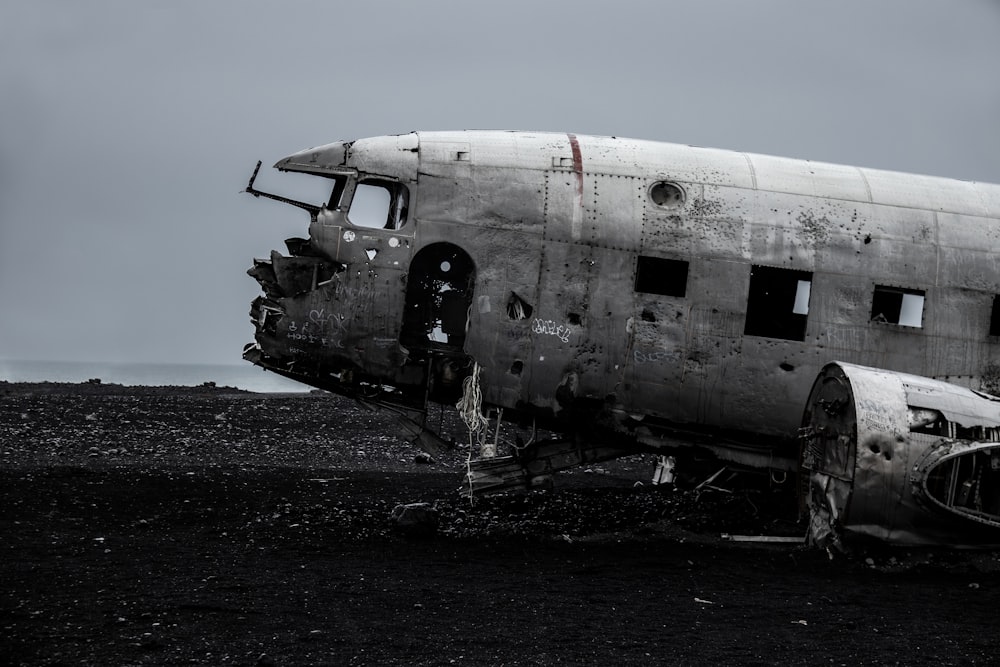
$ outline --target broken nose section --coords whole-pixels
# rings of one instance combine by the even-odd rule
[[[250,316],[255,328],[255,343],[244,348],[244,358],[259,366],[316,386],[318,376],[330,377],[327,360],[337,357],[336,351],[344,348],[344,318],[323,306],[316,307],[317,303],[334,301],[337,293],[335,277],[347,267],[323,257],[313,249],[308,240],[293,238],[285,241],[291,257],[272,250],[269,259],[257,259],[247,273],[258,281],[264,294],[251,303]],[[337,363],[334,374],[344,373],[344,363]],[[301,362],[307,357],[314,362],[306,365]]]
[[[402,307],[400,279],[390,272],[359,271],[320,253],[315,246],[305,239],[288,239],[286,243],[290,256],[274,251],[268,259],[257,259],[247,273],[257,280],[264,292],[251,304],[250,317],[255,327],[255,342],[244,350],[244,359],[264,368],[306,384],[371,403],[421,405],[426,396],[427,364],[419,362],[408,363],[408,352],[399,345],[399,324]]]

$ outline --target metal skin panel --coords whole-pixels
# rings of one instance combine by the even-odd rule
[[[648,192],[658,180],[647,179],[645,191],[641,199],[644,205],[641,242],[643,252],[654,254],[694,255],[708,258],[733,259],[750,255],[746,245],[749,226],[754,217],[756,198],[754,191],[690,182],[670,181],[684,190],[686,199],[680,206],[660,207],[649,201]]]
[[[980,188],[988,189],[992,186],[929,176],[907,174],[869,169],[861,170],[871,189],[872,202],[889,206],[955,213],[973,216],[986,216],[988,213],[978,192]]]
[[[429,400],[454,403],[456,386],[444,392],[442,383],[478,364],[481,391],[488,406],[503,407],[507,417],[547,419],[550,427],[567,431],[572,423],[559,417],[593,413],[601,434],[635,445],[638,419],[654,441],[675,426],[725,432],[765,446],[762,460],[794,459],[794,437],[810,382],[831,359],[953,379],[974,387],[1000,363],[998,340],[986,335],[996,283],[1000,222],[996,218],[1000,187],[637,140],[567,134],[469,131],[417,133],[330,144],[279,160],[277,168],[338,176],[344,184],[340,208],[313,212],[309,242],[294,249],[294,261],[265,260],[251,270],[268,294],[253,311],[258,341],[246,355],[258,364],[314,385],[376,402],[398,402],[419,413]],[[745,334],[752,272],[754,266],[809,276],[811,288],[802,339]],[[408,219],[397,229],[357,228],[349,218],[357,182],[372,176],[408,193]],[[924,291],[922,328],[870,321],[875,285]],[[688,262],[684,296],[636,293],[638,257]],[[435,262],[459,252],[472,283],[446,284],[426,274],[422,304],[413,303],[413,258],[433,246]],[[400,343],[405,313],[411,322],[419,310],[428,338],[419,350]],[[326,339],[344,331],[334,347],[300,339],[304,322],[311,332],[322,319]],[[663,181],[684,194],[678,201],[653,201],[651,189]],[[434,329],[448,329],[456,342],[434,341]],[[324,279],[307,280],[310,260]]]
[[[588,313],[589,301],[587,290],[593,257],[589,249],[586,255],[581,255],[573,245],[547,240],[542,244],[538,301],[531,322],[531,336],[534,354],[531,360],[532,372],[526,387],[526,402],[542,409],[550,409],[555,413],[562,412],[569,407],[568,400],[578,394],[580,368],[577,359],[584,342],[583,322]],[[560,401],[556,396],[558,387],[564,388]]]
[[[450,140],[446,137],[430,137],[420,141],[419,166],[419,196],[415,214],[417,220],[425,220],[462,223],[470,220],[469,209],[472,200],[469,194],[472,189],[471,174],[471,161],[459,159],[462,155],[471,156],[471,147],[468,140]]]
[[[849,365],[840,365],[851,385],[855,405],[856,431],[854,482],[854,489],[841,521],[843,530],[889,541],[900,538],[898,533],[909,529],[909,513],[897,511],[906,493],[911,450],[907,445],[909,430],[907,406],[901,379],[898,375]]]
[[[976,183],[976,192],[982,203],[986,218],[996,218],[1000,217],[1000,188],[995,187],[988,184]]]
[[[860,171],[854,167],[812,162],[805,163],[776,157],[755,155],[751,158],[756,178],[758,189],[771,192],[806,194],[833,200],[864,202],[871,200],[867,185]]]
[[[967,428],[978,426],[988,428],[1000,427],[1000,399],[972,391],[966,388],[920,376],[898,374],[906,393],[906,401],[909,406],[924,408],[932,408],[941,412],[945,419]]]
[[[592,197],[587,197],[584,203],[584,224],[583,235],[586,243],[598,247],[635,253],[639,247],[642,233],[642,223],[647,201],[645,180],[636,177],[589,174],[584,178],[584,189],[593,193]]]
[[[479,221],[477,226],[519,231],[523,233],[540,235],[544,233],[545,180],[544,173],[511,168],[473,165],[473,177],[469,181],[471,189],[467,211],[468,218]]]

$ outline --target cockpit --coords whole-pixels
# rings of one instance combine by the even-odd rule
[[[351,226],[374,229],[399,230],[407,223],[409,211],[409,190],[404,184],[382,177],[359,177],[354,173],[311,175],[325,182],[314,188],[321,192],[325,189],[328,195],[320,195],[313,201],[306,201],[274,194],[255,189],[254,184],[260,165],[259,162],[246,191],[254,196],[267,198],[289,204],[308,211],[313,222],[323,225],[341,225],[346,220]]]

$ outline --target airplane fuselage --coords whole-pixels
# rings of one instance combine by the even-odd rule
[[[812,383],[825,363],[835,360],[937,378],[977,389],[1000,386],[1000,186],[654,142],[545,133],[468,131],[415,133],[330,144],[284,158],[275,167],[330,178],[332,196],[310,208],[309,239],[289,241],[290,257],[274,254],[251,270],[266,290],[252,312],[258,333],[249,360],[315,386],[377,402],[404,404],[418,411],[429,400],[454,401],[475,364],[483,403],[578,434],[612,433],[654,446],[658,432],[689,429],[756,436],[789,454]]]

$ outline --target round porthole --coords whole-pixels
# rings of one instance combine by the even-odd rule
[[[685,193],[683,189],[675,183],[664,181],[660,181],[653,184],[649,190],[649,196],[652,202],[658,206],[667,208],[680,206],[684,203],[685,197]]]

